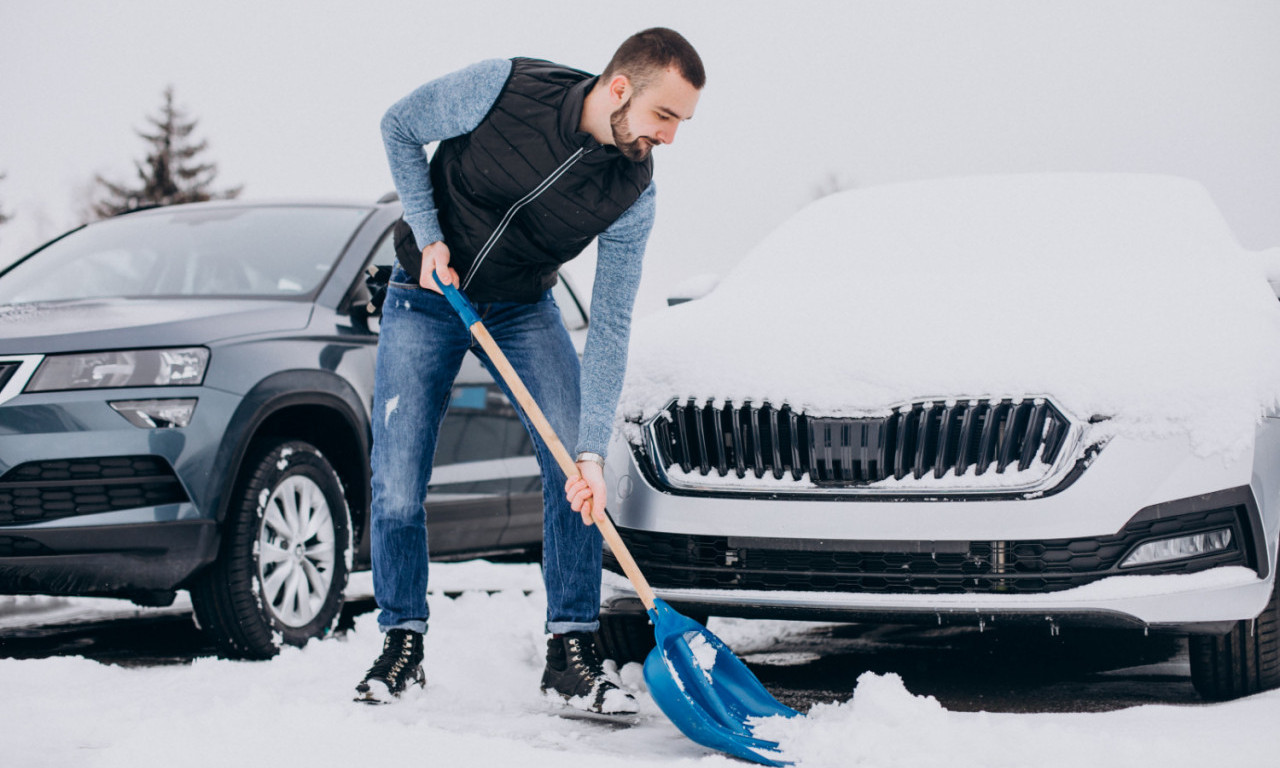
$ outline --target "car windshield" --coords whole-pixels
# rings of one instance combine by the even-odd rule
[[[124,216],[90,225],[55,242],[14,267],[0,279],[0,304],[110,297],[205,296],[299,296],[311,293],[322,281],[369,210],[356,207],[269,207],[263,206],[168,210]]]

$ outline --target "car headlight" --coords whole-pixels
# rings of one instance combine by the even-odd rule
[[[47,356],[26,387],[27,392],[84,389],[158,386],[179,386],[198,385],[202,383],[209,357],[209,350],[199,347],[75,353]]]

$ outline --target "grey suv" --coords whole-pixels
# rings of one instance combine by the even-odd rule
[[[73,230],[0,272],[0,593],[121,596],[144,605],[167,605],[179,589],[189,589],[199,622],[225,655],[260,658],[329,632],[337,620],[349,571],[368,564],[369,424],[378,318],[369,312],[365,269],[392,263],[399,203],[391,196],[375,204],[280,204],[206,203],[137,212]],[[475,360],[469,359],[458,379],[441,436],[428,511],[432,555],[443,559],[491,556],[537,557],[541,538],[541,489],[533,448],[511,405]],[[570,331],[586,328],[585,312],[563,282],[557,296]]]

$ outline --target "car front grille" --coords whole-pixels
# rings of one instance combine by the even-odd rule
[[[868,593],[1042,593],[1069,589],[1112,575],[1186,573],[1224,565],[1256,566],[1246,507],[1240,506],[1145,520],[1136,517],[1117,534],[1101,537],[1036,541],[977,542],[842,542],[816,552],[797,540],[738,539],[618,529],[629,550],[654,588],[679,588]],[[1232,545],[1222,552],[1196,558],[1120,570],[1118,564],[1141,540],[1225,528],[1232,529]],[[606,552],[606,568],[621,573],[614,559]]]
[[[894,408],[888,416],[868,418],[830,418],[809,416],[786,406],[722,403],[673,402],[650,423],[651,442],[663,475],[676,468],[696,486],[701,478],[762,478],[806,480],[819,487],[855,488],[890,479],[958,478],[1031,471],[1028,483],[1047,474],[1057,462],[1070,434],[1071,422],[1046,399],[1003,399],[921,402]]]
[[[154,456],[125,456],[30,462],[13,468],[0,477],[0,525],[28,523],[130,508],[185,502],[188,498],[171,467],[164,459]]]

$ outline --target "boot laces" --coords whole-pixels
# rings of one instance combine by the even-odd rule
[[[415,641],[414,633],[406,631],[400,632],[392,630],[386,637],[383,650],[366,674],[365,679],[382,679],[393,683],[405,668],[413,661]]]
[[[567,660],[570,665],[577,666],[586,672],[589,677],[594,680],[602,680],[605,676],[602,659],[594,642],[578,637],[571,636],[566,639]]]

